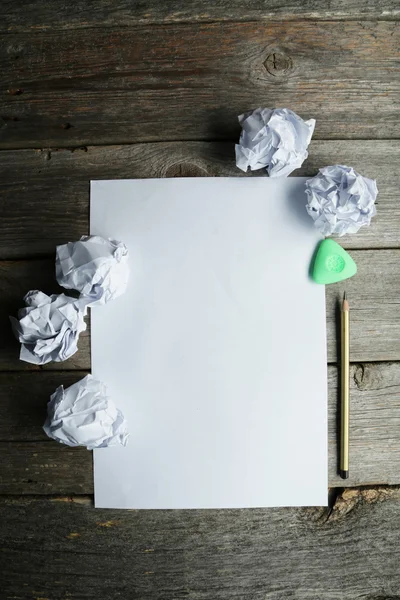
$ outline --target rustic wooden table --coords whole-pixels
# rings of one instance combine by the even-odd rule
[[[378,600],[400,599],[400,222],[399,21],[399,5],[393,0],[310,0],[287,3],[276,0],[162,0],[122,1],[3,0],[0,23],[0,66],[2,81],[0,100],[0,268],[1,272],[0,401],[0,508],[1,522],[0,599],[209,600],[349,599]],[[345,284],[352,305],[351,370],[351,477],[345,483],[337,477],[337,387],[335,305],[344,288],[342,284],[327,287],[329,382],[329,435],[331,508],[204,511],[114,511],[93,509],[92,453],[59,445],[45,437],[42,428],[48,396],[59,384],[70,385],[90,369],[89,334],[81,338],[80,351],[67,362],[39,368],[21,362],[6,317],[17,310],[26,291],[37,288],[49,293],[58,291],[54,276],[54,246],[88,233],[89,179],[106,178],[241,175],[234,163],[233,142],[238,136],[237,114],[260,105],[290,107],[305,118],[316,117],[317,123],[308,161],[296,175],[314,175],[319,167],[340,162],[379,182],[378,213],[371,227],[341,241],[357,261],[359,273]]]

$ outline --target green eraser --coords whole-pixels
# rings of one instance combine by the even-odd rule
[[[357,270],[356,264],[352,258],[338,243],[331,239],[324,239],[319,246],[314,261],[312,276],[315,282],[321,284],[328,284],[337,282],[351,277],[356,274]]]

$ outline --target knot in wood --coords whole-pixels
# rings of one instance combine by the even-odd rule
[[[168,167],[163,175],[168,178],[175,177],[206,177],[210,174],[203,168],[195,164],[182,162],[184,163],[176,163]]]
[[[293,68],[293,63],[291,58],[287,55],[280,51],[272,51],[267,57],[263,64],[268,73],[274,77],[279,78],[285,78],[290,72]]]

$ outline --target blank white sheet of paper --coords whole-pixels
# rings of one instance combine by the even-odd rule
[[[309,267],[320,237],[305,209],[304,178],[237,177],[91,181],[91,234],[122,240],[130,252],[130,281],[126,294],[91,311],[92,374],[106,384],[111,397],[127,418],[130,434],[128,446],[94,450],[95,505],[99,507],[143,509],[296,506],[327,505],[327,384],[325,288],[309,279]]]

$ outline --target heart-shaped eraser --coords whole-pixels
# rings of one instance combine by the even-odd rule
[[[338,243],[331,239],[325,239],[320,244],[315,257],[312,276],[315,282],[321,284],[328,284],[337,282],[351,277],[356,274],[357,270],[356,264],[352,258]]]

